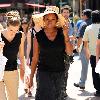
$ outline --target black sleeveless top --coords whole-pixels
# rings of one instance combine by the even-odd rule
[[[19,32],[18,34],[17,32],[13,40],[10,42],[2,35],[4,34],[1,34],[2,40],[3,40],[5,44],[3,50],[3,55],[8,59],[5,67],[5,71],[10,71],[17,70],[17,56],[19,49],[20,44],[21,44],[22,33]]]
[[[40,53],[39,54],[39,58],[38,67],[37,65],[38,70],[42,71],[57,72],[61,72],[65,70],[64,59],[65,48],[64,37],[62,32],[61,29],[59,29],[55,38],[53,41],[49,40],[45,33],[43,29],[41,30],[38,32],[37,31],[36,37],[39,44]]]

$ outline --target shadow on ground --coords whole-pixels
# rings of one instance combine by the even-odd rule
[[[34,95],[33,97],[25,97],[25,94],[24,94],[20,96],[19,99],[20,100],[35,100],[35,99]],[[73,98],[71,98],[68,96],[66,100],[77,100]]]
[[[91,93],[85,90],[81,90],[80,89],[81,93],[77,95],[79,96],[94,96],[94,93]]]
[[[100,100],[100,97],[90,97],[86,99],[84,100]]]
[[[22,94],[19,98],[19,100],[35,100],[35,97],[34,96],[30,97],[26,97],[24,93],[23,96]]]
[[[73,98],[71,98],[68,96],[66,100],[77,100]]]

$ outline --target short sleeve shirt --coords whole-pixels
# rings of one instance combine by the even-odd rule
[[[87,26],[83,37],[83,41],[88,41],[89,42],[89,46],[90,54],[95,56],[96,54],[96,43],[99,31],[100,27],[100,24],[92,24],[88,26]]]
[[[79,29],[78,36],[79,37],[83,38],[84,33],[87,26],[91,25],[92,23],[91,19],[87,19],[87,20],[82,22]]]

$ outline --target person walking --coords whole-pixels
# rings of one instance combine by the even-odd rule
[[[84,43],[82,40],[83,36],[84,36],[84,32],[87,26],[91,24],[92,24],[91,17],[91,10],[90,9],[87,9],[83,10],[83,11],[82,15],[83,13],[82,19],[83,17],[84,22],[82,22],[78,31],[78,37],[77,35],[78,39],[77,44],[77,49],[79,52],[79,54],[82,65],[81,75],[80,80],[78,83],[74,83],[75,88],[76,87],[79,87],[81,89],[85,89],[85,83],[87,78],[88,68],[89,61],[86,57],[85,50],[84,49],[84,45],[83,47]]]
[[[70,15],[70,8],[67,4],[67,6],[63,6],[61,9],[61,15],[64,17],[66,21],[68,21],[68,23],[67,23],[69,28],[68,33],[70,40],[70,41],[72,44],[74,49],[73,41],[72,43],[73,40],[72,38],[73,38],[74,29],[72,25],[72,23],[69,17]],[[65,83],[64,81],[65,85],[64,84],[62,88],[64,92],[63,93],[64,97],[67,98],[67,96],[68,96],[66,92],[67,88],[67,83],[68,75],[68,71],[70,67],[70,61],[67,61],[66,64],[65,79]],[[71,58],[67,55],[66,58],[69,59]],[[67,32],[66,33],[67,35]]]
[[[62,95],[62,87],[64,84],[65,67],[64,60],[64,56],[65,52],[69,55],[71,55],[73,50],[72,51],[72,46],[69,40],[68,31],[68,25],[67,27],[64,23],[63,26],[63,31],[62,28],[57,28],[57,22],[62,19],[61,16],[58,15],[59,11],[59,8],[55,6],[50,6],[45,8],[47,9],[44,11],[45,12],[39,15],[44,17],[40,19],[44,22],[45,27],[44,25],[43,29],[36,33],[35,37],[34,38],[34,42],[33,55],[32,64],[30,80],[29,86],[32,87],[33,85],[33,80],[34,74],[37,68],[37,73],[36,78],[37,86],[35,100],[65,100],[63,96]]]
[[[3,48],[3,55],[8,59],[6,63],[4,74],[3,80],[0,83],[0,100],[18,100],[18,83],[19,85],[18,76],[17,61],[17,55],[19,51],[19,58],[21,62],[21,66],[19,66],[23,68],[20,68],[24,70],[24,40],[23,33],[19,32],[18,29],[19,31],[20,21],[20,16],[18,11],[11,11],[7,13],[6,12],[7,22],[7,29],[1,31],[1,35],[2,41],[4,41],[5,44]],[[5,92],[5,88],[6,86],[6,90]],[[7,92],[7,96],[6,98],[6,94]]]
[[[88,59],[90,59],[90,63],[92,68],[92,75],[94,88],[96,89],[96,93],[93,95],[98,96],[100,97],[100,84],[99,86],[100,82],[100,78],[99,74],[95,72],[96,64],[96,52],[97,54],[96,50],[97,52],[96,47],[96,42],[97,44],[99,37],[100,39],[99,35],[100,27],[100,12],[97,10],[96,10],[92,12],[92,24],[86,28],[83,39],[86,52],[87,58]],[[100,55],[99,56],[100,58]]]
[[[34,40],[31,39],[32,35],[31,34],[29,24],[30,26],[30,18],[29,18],[25,16],[25,17],[22,18],[21,23],[20,32],[21,30],[24,34],[25,39],[24,37],[25,41],[24,39],[24,51],[25,65],[25,74],[23,70],[20,70],[20,78],[24,84],[24,87],[25,95],[31,97],[32,95],[32,94],[28,86],[28,82],[30,77],[30,70],[31,66],[30,55],[31,49],[33,44],[30,43]],[[21,77],[22,76],[24,77]]]

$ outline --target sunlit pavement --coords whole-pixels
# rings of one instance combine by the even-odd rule
[[[100,100],[100,98],[98,97],[94,97],[94,95],[95,89],[93,87],[92,78],[91,74],[92,76],[91,72],[91,68],[89,64],[88,75],[86,83],[85,90],[80,90],[80,89],[73,86],[73,83],[78,82],[80,78],[81,70],[81,63],[78,56],[75,56],[74,59],[75,59],[73,64],[71,64],[69,71],[69,76],[68,81],[67,92],[68,96],[67,100]],[[19,100],[36,100],[34,99],[35,91],[35,87],[36,83],[35,82],[35,78],[34,80],[34,86],[33,90],[32,94],[33,92],[33,97],[29,98],[30,97],[26,97],[25,93],[24,95],[24,89],[23,91],[24,86],[20,81],[19,88]]]

